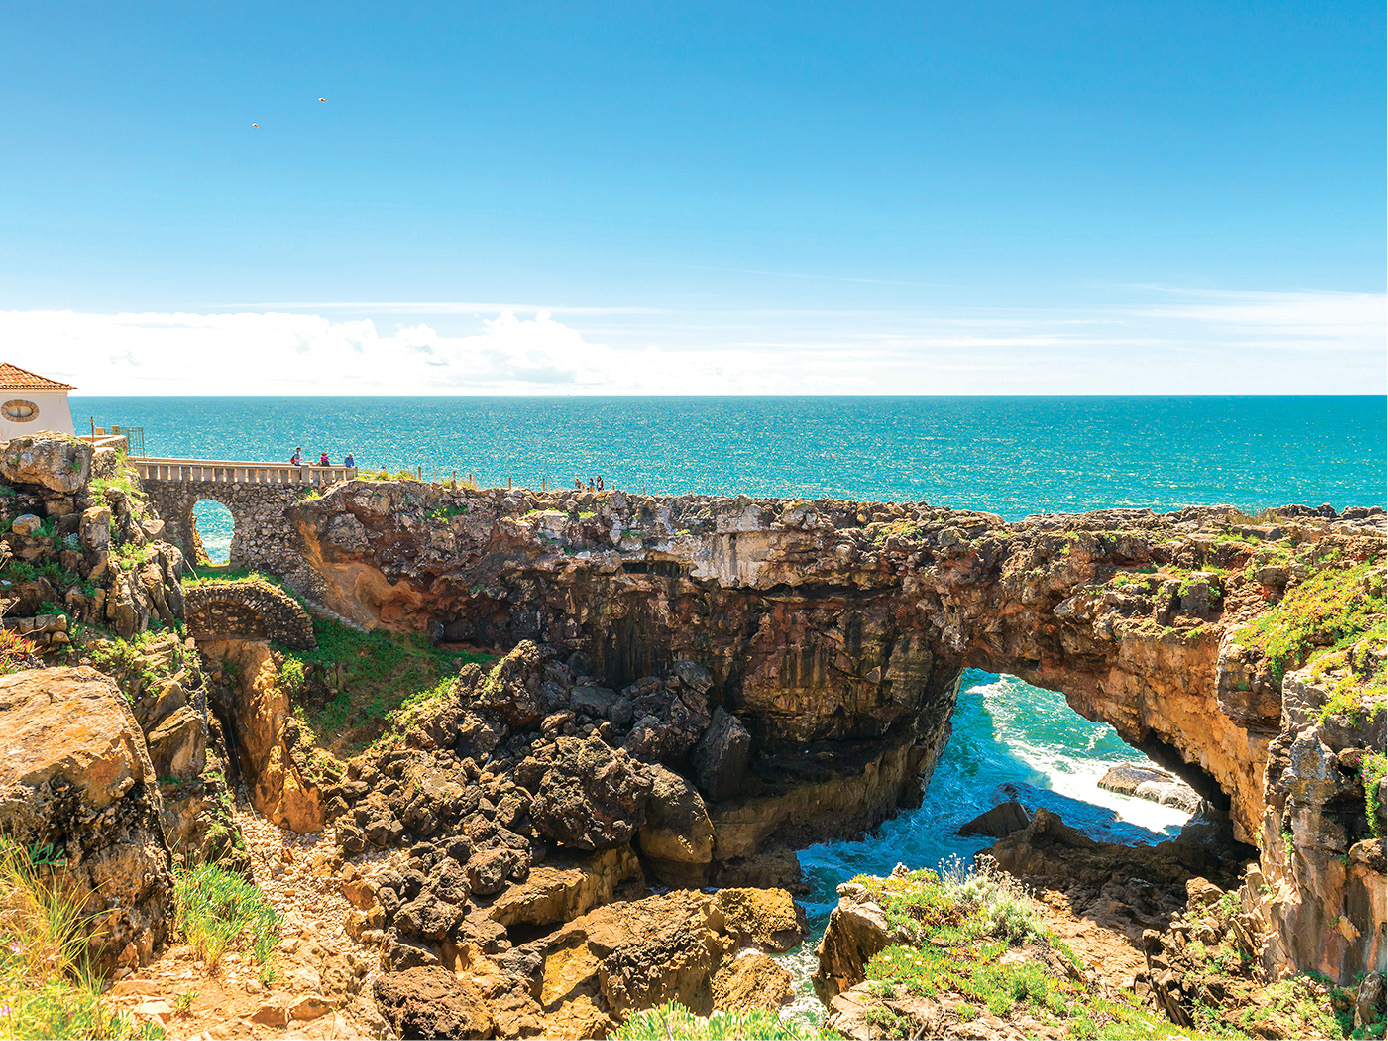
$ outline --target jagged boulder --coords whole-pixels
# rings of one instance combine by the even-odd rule
[[[712,980],[722,961],[737,945],[726,933],[724,915],[715,897],[692,891],[679,891],[599,908],[524,948],[538,955],[542,966],[541,1001],[547,1006],[593,994],[609,1014],[620,1019],[631,1012],[675,1000],[704,1015],[712,1009]]]
[[[791,973],[767,954],[753,950],[744,950],[727,960],[715,976],[713,983],[714,1006],[721,1011],[737,1011],[761,1008],[776,1009],[790,1001],[793,996],[793,978]]]
[[[90,479],[93,451],[91,445],[70,436],[52,432],[39,432],[32,435],[22,435],[11,439],[0,453],[0,475],[12,483],[40,486],[54,492],[67,495],[75,494],[84,488]]]
[[[684,778],[660,765],[647,767],[653,781],[647,809],[646,823],[638,830],[638,843],[643,854],[650,857],[687,864],[707,864],[712,860],[715,836],[713,826],[700,794]]]
[[[717,895],[719,904],[724,913],[727,931],[743,945],[750,944],[767,951],[784,952],[799,944],[808,931],[805,909],[795,902],[790,893],[782,889],[732,888],[720,890]]]
[[[426,1039],[452,1039],[490,1038],[493,1032],[494,1023],[476,989],[450,971],[435,965],[410,968],[404,971],[387,973],[376,981],[374,993],[378,1007],[399,1037]]]
[[[529,775],[534,785],[530,816],[536,828],[546,836],[564,844],[581,849],[593,850],[626,844],[646,821],[646,809],[652,786],[650,772],[620,749],[613,749],[597,736],[584,740],[560,736],[555,742],[553,758],[542,764],[530,759],[517,768],[517,780],[521,782],[522,767],[533,763]]]
[[[714,803],[735,797],[741,790],[751,752],[751,735],[737,717],[726,712],[720,707],[714,711],[710,724],[695,748],[692,756],[698,786]]]
[[[957,833],[964,836],[975,835],[983,835],[995,837],[1002,837],[1027,828],[1031,819],[1024,806],[1014,798],[986,811],[960,827]]]
[[[88,898],[83,911],[90,916],[91,950],[95,967],[103,971],[147,962],[168,934],[173,912],[173,879],[160,816],[162,804],[155,773],[138,723],[114,682],[89,667],[26,671],[0,679],[0,831],[22,846],[50,845],[66,862],[67,875]]]
[[[816,948],[819,964],[813,978],[816,991],[825,1002],[865,980],[865,968],[870,958],[893,942],[893,934],[887,922],[885,912],[871,898],[865,887],[855,883],[843,883],[836,888],[840,898],[820,943]]]
[[[477,684],[473,692],[474,704],[482,713],[519,729],[533,728],[545,717],[547,710],[541,694],[542,660],[539,649],[532,641],[523,640],[508,653],[485,679],[480,679],[480,673],[468,673]]]

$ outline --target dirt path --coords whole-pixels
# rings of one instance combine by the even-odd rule
[[[357,943],[346,930],[352,907],[343,895],[340,878],[327,864],[336,850],[327,833],[296,835],[271,824],[251,808],[241,792],[235,815],[251,855],[254,876],[281,917],[281,939],[274,956],[275,977],[267,986],[260,981],[260,969],[248,953],[228,952],[214,972],[209,970],[186,944],[169,945],[157,961],[114,983],[107,1000],[141,1019],[155,1019],[163,1025],[171,1039],[265,1038],[376,1038],[390,1035],[370,996],[379,961],[379,950]]]

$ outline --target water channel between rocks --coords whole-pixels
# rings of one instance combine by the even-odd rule
[[[956,829],[1005,798],[996,791],[1003,783],[1012,785],[1029,808],[1041,805],[1059,814],[1066,822],[1098,840],[1129,843],[1155,843],[1174,836],[1189,818],[1183,811],[1098,788],[1098,781],[1111,766],[1122,763],[1153,765],[1145,755],[1123,742],[1111,725],[1086,721],[1068,706],[1062,694],[1034,687],[1016,678],[969,670],[964,677],[948,745],[927,787],[921,808],[904,812],[862,840],[817,844],[799,853],[811,891],[799,898],[808,911],[809,932],[804,944],[778,958],[795,975],[796,999],[782,1014],[819,1023],[825,1014],[809,979],[818,965],[814,951],[837,901],[836,886],[858,874],[885,875],[900,861],[910,868],[935,867],[956,857],[965,862],[996,840],[985,836],[959,836]]]

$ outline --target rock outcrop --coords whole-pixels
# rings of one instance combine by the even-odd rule
[[[160,791],[140,727],[113,681],[89,668],[53,668],[0,676],[0,832],[27,851],[44,850],[43,861],[63,864],[66,877],[84,897],[94,968],[104,971],[146,963],[170,932],[173,908],[173,877],[162,824]]]
[[[252,805],[270,820],[301,833],[321,830],[324,823],[323,802],[318,773],[310,759],[311,750],[300,738],[298,726],[292,715],[288,693],[278,681],[279,662],[268,643],[255,640],[215,640],[201,642],[198,650],[214,667],[214,695],[227,719],[233,721],[232,739],[240,772],[248,783]]]
[[[286,577],[312,599],[362,623],[506,645],[526,638],[589,661],[597,682],[582,703],[622,721],[625,751],[688,776],[704,796],[716,836],[712,873],[758,853],[869,828],[915,800],[943,747],[962,669],[971,666],[1007,673],[1062,692],[1080,715],[1113,724],[1121,735],[1191,786],[1213,820],[1228,814],[1237,838],[1250,843],[1264,828],[1268,752],[1283,730],[1283,669],[1258,626],[1299,583],[1383,570],[1383,511],[1286,508],[1255,519],[1229,507],[1194,507],[1168,514],[1126,509],[1005,523],[993,515],[906,504],[601,495],[455,491],[408,482],[356,482],[294,507],[303,561]],[[545,710],[542,684],[510,705],[532,727]],[[644,690],[642,677],[673,673],[679,689]],[[1306,902],[1333,880],[1304,878]]]
[[[1195,791],[1168,772],[1150,767],[1130,764],[1119,764],[1109,769],[1098,783],[1098,787],[1121,794],[1129,795],[1181,810],[1189,815],[1199,812],[1201,800]]]

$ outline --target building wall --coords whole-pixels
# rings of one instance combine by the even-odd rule
[[[55,431],[71,435],[75,434],[66,391],[48,391],[6,390],[0,389],[0,440],[7,440],[17,436],[36,433],[40,431]],[[37,406],[36,414],[30,419],[22,422],[13,421],[5,415],[3,405],[11,401],[23,401]]]

